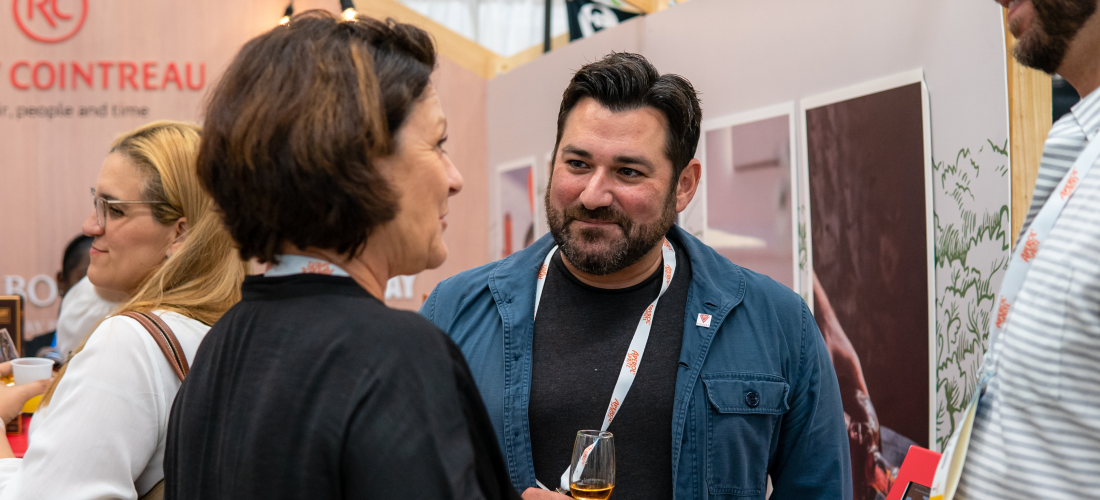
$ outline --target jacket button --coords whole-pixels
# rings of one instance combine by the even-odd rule
[[[758,392],[754,391],[748,391],[745,396],[745,402],[749,408],[755,408],[759,406],[760,402],[760,397]]]

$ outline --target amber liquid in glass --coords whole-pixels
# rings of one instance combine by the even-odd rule
[[[572,496],[577,499],[590,500],[607,500],[610,496],[614,486],[603,480],[595,479],[585,479],[575,483],[572,483],[570,488]]]

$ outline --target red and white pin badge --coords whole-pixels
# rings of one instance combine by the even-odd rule
[[[707,314],[698,314],[697,319],[697,326],[705,327],[710,329],[712,316]]]

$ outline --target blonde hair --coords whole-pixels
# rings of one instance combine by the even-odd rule
[[[110,152],[124,155],[146,175],[142,199],[165,202],[151,206],[154,218],[162,224],[170,224],[184,217],[187,222],[186,238],[180,248],[146,277],[131,296],[117,308],[114,314],[160,310],[175,312],[209,325],[217,321],[229,308],[240,300],[240,286],[246,273],[247,262],[241,260],[233,242],[211,200],[199,182],[195,168],[202,130],[197,125],[172,121],[156,121],[123,134],[114,141]],[[43,405],[48,403],[65,370],[64,365],[42,400]],[[72,355],[80,352],[90,337],[90,333]]]

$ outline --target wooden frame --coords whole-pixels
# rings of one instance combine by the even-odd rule
[[[1006,67],[1009,119],[1009,156],[1011,167],[1011,226],[1013,232],[1010,236],[1014,246],[1027,214],[1037,177],[1046,138],[1052,126],[1052,84],[1050,75],[1026,67],[1017,62],[1012,55],[1016,40],[1008,30],[1007,21],[1007,10],[1004,10],[1005,20]]]

